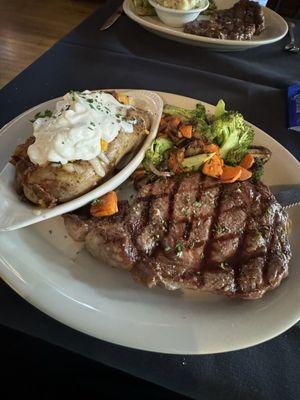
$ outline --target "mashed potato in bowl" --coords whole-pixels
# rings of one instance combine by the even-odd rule
[[[157,4],[158,4],[164,7],[169,8],[180,10],[189,10],[203,6],[202,5],[202,0],[156,0]]]

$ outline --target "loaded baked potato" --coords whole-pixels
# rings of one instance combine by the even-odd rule
[[[115,101],[125,103],[121,116],[117,114],[117,119],[120,123],[120,129],[111,136],[109,131],[110,127],[104,117],[100,120],[98,127],[96,118],[88,121],[90,125],[84,130],[82,120],[73,124],[69,130],[64,127],[58,126],[60,145],[67,144],[72,132],[78,136],[78,125],[80,129],[80,135],[86,135],[73,142],[68,150],[57,151],[57,135],[52,128],[53,122],[39,121],[40,117],[33,123],[38,125],[36,130],[39,134],[40,125],[43,130],[41,135],[32,136],[24,143],[17,147],[10,161],[16,167],[16,190],[27,199],[41,207],[51,207],[71,200],[89,191],[99,184],[114,168],[125,155],[139,145],[151,125],[150,116],[146,111],[130,106],[128,97],[113,92]],[[90,159],[71,159],[75,155],[65,156],[71,153],[82,154],[89,153],[94,156],[93,140],[98,140],[98,144],[101,149],[99,155]],[[62,113],[69,113],[73,119],[78,116],[76,108],[71,114],[68,102],[73,103],[68,96]],[[88,105],[96,104],[91,113],[103,112],[108,113],[109,105],[105,104],[103,109],[95,103],[88,103]],[[96,136],[95,129],[106,130],[106,140],[102,139],[101,132]],[[87,100],[92,99],[90,92],[85,91]],[[50,118],[60,118],[58,110]],[[81,145],[86,146],[87,152],[82,150]],[[132,125],[132,132],[126,132],[126,126],[130,130]],[[118,107],[117,103],[112,103],[114,108]],[[94,135],[87,141],[87,135]],[[45,153],[44,148],[48,146],[49,150]],[[107,123],[104,127],[100,122]],[[74,97],[74,93],[70,95]]]

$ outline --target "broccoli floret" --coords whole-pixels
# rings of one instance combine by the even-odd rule
[[[163,110],[164,114],[169,115],[174,115],[179,116],[183,123],[184,122],[188,122],[186,121],[192,122],[195,120],[206,120],[206,111],[204,106],[200,103],[196,104],[196,108],[192,110],[179,107],[171,105],[165,105]]]
[[[206,121],[206,110],[204,105],[200,103],[199,103],[195,106],[197,107],[193,110],[192,111],[193,119],[197,119],[198,120],[200,119]]]
[[[179,107],[166,104],[164,107],[163,112],[166,115],[172,116],[175,115],[179,117],[184,122],[190,121],[192,118],[192,110],[187,109]]]
[[[252,183],[256,183],[261,180],[262,177],[264,173],[264,164],[262,160],[260,159],[255,159],[255,161],[251,169],[252,174],[251,181]]]
[[[143,161],[143,165],[146,170],[149,170],[148,165],[150,161],[154,166],[158,166],[164,159],[165,155],[165,152],[170,149],[174,146],[174,144],[170,139],[162,137],[155,139],[152,143],[149,149],[146,151],[145,156]]]
[[[183,123],[191,123],[193,126],[193,131],[194,137],[199,138],[205,137],[210,140],[209,126],[206,119],[206,110],[204,104],[198,103],[195,109],[192,110],[174,106],[170,105],[164,105],[164,114],[169,115],[175,115],[179,117]]]
[[[225,103],[222,99],[220,100],[219,100],[215,108],[215,112],[214,117],[216,119],[220,117],[226,112],[225,107]]]
[[[261,180],[262,177],[264,173],[264,168],[262,164],[259,168],[255,169],[252,173],[251,181],[255,183]]]
[[[210,128],[211,132],[211,136],[216,144],[220,147],[220,152],[221,156],[227,164],[234,165],[239,164],[246,153],[249,146],[252,142],[254,137],[254,131],[250,126],[246,124],[242,115],[237,112],[230,111],[224,113],[212,123]]]
[[[206,114],[206,110],[204,106],[200,103],[198,103],[192,113],[193,114],[191,122],[192,122],[193,128],[194,137],[198,138],[202,138],[204,137],[209,140],[209,126],[207,122]]]

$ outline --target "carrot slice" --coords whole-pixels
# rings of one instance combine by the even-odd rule
[[[93,202],[90,208],[90,212],[92,216],[99,217],[109,216],[118,212],[118,202],[116,193],[113,191],[114,192],[110,192],[98,199]]]
[[[223,172],[220,178],[220,181],[223,183],[232,183],[239,179],[242,173],[242,167],[238,166],[232,167],[234,166],[226,166],[226,164],[223,168]]]
[[[177,116],[173,116],[169,121],[170,127],[173,128],[177,128],[181,122],[180,118]]]
[[[254,162],[254,158],[252,154],[248,153],[244,156],[244,157],[240,164],[240,166],[246,169],[247,170],[252,167],[252,166]]]
[[[191,138],[192,136],[192,125],[182,125],[179,129],[179,130],[183,137],[187,138]]]
[[[207,153],[214,153],[219,156],[220,155],[220,151],[218,146],[215,144],[209,144],[204,146],[204,152]]]
[[[214,156],[207,161],[205,163],[202,170],[203,174],[213,177],[220,177],[223,173],[223,161],[219,156],[215,154]]]
[[[252,172],[242,167],[240,168],[242,168],[242,172],[238,180],[240,181],[244,181],[249,179],[250,177],[251,179],[252,173]]]

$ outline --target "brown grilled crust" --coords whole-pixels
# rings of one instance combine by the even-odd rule
[[[160,285],[169,289],[178,288],[187,288],[207,290],[232,296],[247,298],[260,298],[267,290],[277,287],[283,278],[287,276],[288,264],[291,254],[287,236],[287,216],[266,186],[261,183],[254,185],[248,182],[238,183],[231,185],[220,185],[215,181],[200,176],[196,199],[196,204],[206,196],[211,197],[211,205],[204,201],[197,212],[188,205],[180,220],[179,216],[174,216],[174,200],[180,192],[180,188],[186,180],[196,179],[196,174],[185,178],[178,184],[174,186],[174,190],[169,196],[169,215],[167,229],[158,242],[150,258],[141,257],[141,261],[133,268],[132,272],[135,279],[149,286]],[[198,242],[189,240],[193,234],[199,221],[206,233],[202,239],[200,233]],[[183,245],[182,251],[176,251],[176,246],[172,237],[168,240],[168,235],[171,229],[171,220],[176,230],[175,240]],[[163,246],[166,242],[168,251],[164,251]],[[189,194],[194,200],[193,190]]]
[[[108,218],[97,221],[96,226],[86,239],[86,243],[90,251],[99,258],[105,259],[110,264],[130,269],[135,280],[150,287],[157,285],[170,289],[183,288],[208,291],[248,299],[260,298],[265,292],[278,286],[288,272],[288,264],[291,254],[287,231],[288,225],[287,216],[266,186],[261,183],[254,185],[248,182],[243,182],[226,185],[219,184],[216,180],[194,173],[151,183],[142,188],[131,206],[126,206],[126,212],[114,219]],[[94,245],[89,242],[96,234],[102,238],[101,246],[95,252]]]

